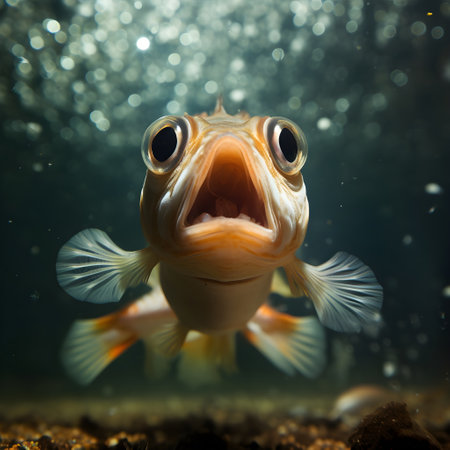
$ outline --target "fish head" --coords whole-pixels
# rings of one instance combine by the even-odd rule
[[[141,194],[140,207],[143,232],[151,247],[161,261],[167,262],[185,274],[223,281],[233,281],[258,276],[281,265],[291,258],[304,239],[309,215],[309,208],[301,170],[307,155],[307,144],[303,133],[299,127],[288,119],[277,117],[252,117],[243,112],[233,115],[227,114],[220,100],[211,116],[204,113],[192,116],[165,116],[152,123],[145,133],[142,143],[142,156],[148,169]]]

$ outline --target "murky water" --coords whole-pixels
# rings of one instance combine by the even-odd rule
[[[233,114],[243,109],[253,115],[286,116],[300,125],[308,139],[309,153],[303,172],[310,204],[310,223],[301,254],[306,261],[317,265],[341,249],[356,255],[372,268],[384,290],[381,324],[354,335],[327,331],[327,365],[317,380],[283,375],[243,339],[238,339],[238,371],[211,390],[211,396],[256,385],[258,394],[278,392],[322,396],[331,405],[338,394],[356,385],[375,385],[395,393],[437,390],[448,393],[449,361],[450,266],[449,259],[449,141],[450,67],[449,36],[450,3],[403,0],[369,2],[320,0],[276,1],[140,1],[74,0],[34,2],[26,0],[5,0],[0,7],[0,106],[2,213],[2,299],[0,305],[0,396],[16,404],[48,397],[87,395],[109,397],[121,394],[133,398],[171,387],[182,395],[185,388],[173,371],[163,383],[146,377],[144,347],[139,343],[118,359],[87,388],[79,388],[66,374],[60,362],[60,346],[73,320],[99,316],[117,309],[117,305],[97,305],[75,301],[58,286],[55,274],[56,253],[65,241],[84,228],[103,228],[121,247],[132,250],[145,246],[139,220],[139,195],[146,169],[139,149],[146,126],[164,114],[211,112],[221,93],[226,109]],[[304,304],[276,297],[274,305],[295,315]]]

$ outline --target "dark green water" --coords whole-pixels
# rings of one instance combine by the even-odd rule
[[[131,251],[145,246],[139,223],[139,196],[145,170],[140,153],[140,140],[147,126],[160,115],[211,111],[220,92],[229,113],[245,110],[254,115],[282,115],[300,124],[309,142],[309,156],[303,172],[310,202],[310,224],[301,256],[317,265],[341,249],[356,255],[372,268],[384,289],[383,324],[376,333],[342,334],[328,331],[328,364],[318,380],[285,377],[243,339],[237,340],[239,373],[225,379],[225,388],[253,385],[263,389],[306,389],[310,392],[336,392],[359,383],[377,383],[398,389],[410,386],[448,386],[450,286],[449,242],[450,90],[450,2],[390,1],[233,1],[227,2],[167,1],[48,1],[8,0],[0,5],[0,84],[2,280],[0,311],[0,393],[28,395],[83,391],[66,376],[59,359],[60,346],[70,324],[76,319],[100,316],[116,309],[117,305],[96,305],[74,301],[56,284],[55,257],[62,244],[78,231],[91,227],[103,229],[122,247]],[[162,388],[144,376],[144,347],[138,344],[107,369],[86,392],[123,392],[124,386],[133,386],[132,395]],[[276,303],[294,313],[297,305],[278,299]],[[174,375],[163,384],[182,389]]]

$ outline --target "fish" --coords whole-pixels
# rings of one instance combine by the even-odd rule
[[[80,232],[67,241],[59,251],[56,265],[57,279],[61,287],[77,300],[100,304],[120,301],[128,288],[147,283],[151,290],[141,297],[105,317],[76,321],[70,329],[62,349],[62,360],[69,374],[82,384],[89,384],[115,359],[139,339],[147,345],[147,365],[154,376],[163,376],[175,359],[180,378],[193,386],[220,379],[223,374],[236,372],[236,335],[240,333],[281,371],[289,375],[298,373],[311,378],[317,376],[325,366],[326,338],[324,327],[341,332],[358,332],[365,326],[379,320],[383,297],[382,289],[371,269],[357,258],[341,251],[317,267],[305,262],[296,255],[305,238],[309,217],[309,205],[301,169],[307,160],[308,148],[306,137],[299,126],[287,118],[275,116],[253,116],[241,111],[234,115],[228,114],[220,97],[212,114],[205,113],[163,116],[149,125],[142,138],[141,153],[147,169],[140,197],[140,220],[147,247],[136,251],[127,251],[117,246],[105,232],[93,227]],[[296,302],[310,298],[316,313],[309,316],[294,316],[278,310],[271,304],[270,297],[274,293]]]

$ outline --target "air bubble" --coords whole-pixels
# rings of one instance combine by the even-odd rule
[[[435,183],[432,182],[425,185],[425,191],[427,194],[436,195],[442,194],[444,190],[443,189],[439,184]]]
[[[128,98],[128,104],[133,107],[137,107],[141,105],[142,101],[142,99],[140,95],[136,94],[131,94]]]
[[[53,34],[57,33],[61,28],[59,22],[53,19],[46,19],[48,20],[44,21],[47,31]]]
[[[392,71],[390,76],[392,81],[399,87],[402,87],[406,85],[408,81],[408,76],[402,71],[397,69],[393,71]]]
[[[204,86],[205,91],[209,94],[214,94],[216,93],[218,89],[218,85],[215,81],[211,80],[210,80],[206,82]]]
[[[419,21],[417,21],[413,23],[410,28],[411,33],[416,36],[422,36],[426,31],[426,26],[423,22]]]
[[[139,50],[144,51],[146,51],[150,46],[150,40],[146,37],[139,37],[136,42],[136,46]]]
[[[328,130],[329,129],[331,125],[331,121],[330,119],[326,117],[321,117],[317,122],[317,128],[322,131]]]
[[[285,54],[283,49],[281,48],[275,48],[272,52],[272,58],[276,61],[280,61],[284,58]]]
[[[233,102],[237,103],[241,102],[245,99],[246,95],[245,91],[241,89],[236,89],[230,92],[230,98]]]

